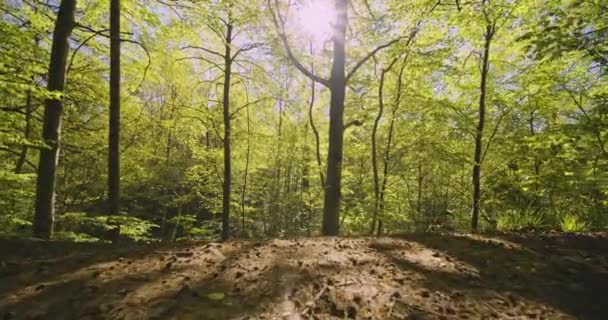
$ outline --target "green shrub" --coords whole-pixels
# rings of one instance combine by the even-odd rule
[[[545,219],[542,214],[538,213],[533,214],[532,212],[521,213],[513,210],[508,210],[505,214],[501,215],[497,218],[497,229],[503,231],[517,231],[525,229],[542,229],[545,225]]]
[[[95,235],[101,235],[106,231],[112,229],[116,225],[120,225],[120,235],[136,241],[145,240],[150,240],[150,233],[152,229],[159,226],[146,220],[131,216],[93,216],[83,212],[69,212],[57,217],[57,230],[56,237],[65,236],[65,239],[74,239],[72,237],[82,237],[82,239],[96,239]]]
[[[589,224],[580,217],[571,214],[567,214],[561,219],[560,223],[560,227],[562,231],[567,232],[583,232],[589,230]]]
[[[65,240],[75,242],[95,242],[100,241],[100,239],[89,235],[85,233],[77,233],[70,231],[62,231],[58,232],[55,232],[53,236],[54,239],[59,240]]]

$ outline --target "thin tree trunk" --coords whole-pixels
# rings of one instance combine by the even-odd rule
[[[318,167],[320,183],[321,188],[323,189],[325,185],[325,180],[322,167],[322,163],[320,149],[320,138],[319,133],[314,123],[313,113],[313,109],[315,101],[315,86],[316,82],[313,80],[311,80],[311,96],[309,106],[309,122],[312,130],[315,137],[315,151],[317,165]],[[312,40],[309,44],[311,58],[313,54],[312,44]],[[314,76],[314,63],[311,63],[311,72]]]
[[[279,109],[277,129],[277,145],[275,159],[275,182],[273,188],[274,189],[271,201],[272,205],[272,210],[271,215],[273,215],[273,223],[270,228],[275,232],[280,230],[281,223],[283,216],[282,204],[283,202],[281,195],[281,155],[282,147],[281,143],[282,139],[282,126],[283,112],[284,104],[282,96],[279,100]],[[285,87],[287,86],[285,83]]]
[[[377,236],[381,236],[383,233],[383,221],[382,217],[384,212],[385,201],[385,197],[388,181],[389,172],[388,167],[389,166],[390,154],[394,132],[394,123],[395,119],[396,107],[394,108],[390,124],[385,152],[383,159],[382,181],[379,193],[378,216],[378,223]]]
[[[495,24],[488,21],[486,28],[484,49],[481,74],[479,106],[478,121],[475,139],[474,161],[472,173],[473,196],[472,207],[471,228],[474,233],[478,230],[478,222],[481,203],[481,170],[483,134],[485,122],[486,102],[486,98],[487,78],[489,66],[489,54],[491,41],[495,31]]]
[[[381,236],[383,232],[383,223],[382,216],[384,211],[385,201],[385,195],[387,187],[389,172],[388,166],[389,166],[390,155],[394,133],[394,125],[396,117],[396,114],[400,105],[403,84],[403,80],[402,80],[407,60],[407,55],[401,67],[398,75],[397,92],[391,112],[391,117],[383,161],[382,181],[379,193],[378,216],[378,224],[377,235]]]
[[[308,189],[309,184],[308,177],[308,159],[306,155],[307,151],[308,135],[308,125],[306,122],[304,125],[304,140],[302,145],[301,168],[299,184],[300,188],[300,199],[298,207],[299,211],[299,221],[300,223],[298,229],[304,229],[304,218],[306,209],[305,208],[304,194]],[[307,234],[311,233],[310,232],[310,226],[311,218],[309,213],[308,218]],[[298,237],[298,231],[295,236]]]
[[[344,125],[343,120],[346,82],[345,69],[345,38],[347,22],[347,0],[336,0],[335,5],[337,17],[334,27],[333,46],[334,46],[330,85],[331,96],[330,103],[329,140],[326,182],[324,200],[324,210],[322,232],[323,235],[332,236],[339,236],[341,189],[341,181],[343,149],[343,143]]]
[[[378,88],[378,100],[379,106],[372,130],[371,139],[371,147],[372,165],[374,188],[374,205],[370,235],[374,235],[376,232],[380,202],[380,182],[378,169],[377,152],[377,133],[384,109],[383,93],[386,74],[390,71],[398,59],[393,59],[389,66],[381,71],[379,87]]]
[[[246,108],[247,124],[247,139],[246,160],[244,174],[244,178],[243,182],[241,198],[241,207],[242,221],[241,230],[243,235],[245,235],[245,205],[247,186],[248,173],[249,167],[250,158],[251,140],[250,121],[250,117],[249,104]]]
[[[60,141],[61,117],[63,106],[62,97],[46,99],[43,120],[42,138],[50,147],[41,149],[37,174],[35,209],[33,225],[33,232],[35,237],[48,239],[53,235],[56,173],[59,155]],[[62,94],[65,86],[66,61],[69,48],[68,39],[75,25],[74,14],[77,0],[62,0],[55,25],[52,44],[47,87],[50,92]]]
[[[373,209],[372,222],[370,231],[370,235],[375,235],[378,214],[379,196],[379,179],[378,174],[377,151],[377,144],[376,140],[377,132],[379,125],[383,112],[384,107],[383,100],[383,90],[385,74],[384,70],[382,70],[378,92],[379,102],[379,106],[378,113],[375,119],[371,135],[371,145],[372,167],[373,178],[374,194],[374,205]]]
[[[31,122],[33,109],[32,102],[32,93],[30,89],[27,92],[25,110],[25,118],[24,137],[26,141],[29,140],[31,132]],[[27,158],[27,153],[28,149],[27,145],[24,144],[20,153],[18,159],[16,163],[14,172],[17,174],[20,174],[25,163]]]
[[[182,214],[182,210],[181,205],[176,209],[178,210],[175,223],[174,226],[170,239],[170,242],[174,242],[176,238],[179,226],[180,226],[181,222]]]
[[[230,214],[231,180],[231,145],[230,141],[231,137],[230,110],[230,92],[231,70],[232,59],[231,58],[231,45],[233,28],[232,24],[228,23],[227,26],[225,49],[223,99],[223,110],[224,132],[223,147],[224,145],[224,173],[223,196],[222,227],[222,231],[221,236],[222,240],[227,240],[230,236]]]
[[[32,90],[28,90],[26,95],[25,116],[24,138],[28,141],[31,135],[31,126],[32,114],[34,110],[32,102]],[[22,171],[23,166],[27,161],[28,146],[23,144],[22,149],[16,164],[14,172],[19,175]],[[37,34],[34,38],[34,52],[37,53],[39,46],[41,37]],[[31,84],[35,86],[35,76],[31,76]],[[34,8],[34,12],[38,13],[38,8]]]
[[[424,178],[423,173],[422,162],[418,162],[418,179],[417,202],[417,211],[419,223],[423,220],[422,204],[423,186],[423,182]]]

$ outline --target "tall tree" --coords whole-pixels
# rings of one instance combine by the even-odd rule
[[[358,61],[350,71],[346,73],[346,30],[348,23],[348,0],[335,0],[334,4],[335,12],[335,21],[332,25],[333,29],[332,35],[333,51],[332,66],[329,80],[319,77],[302,65],[292,51],[285,31],[286,17],[282,16],[280,12],[275,12],[269,0],[268,5],[271,10],[273,21],[278,30],[284,48],[288,57],[294,66],[307,77],[326,86],[330,92],[329,129],[329,139],[326,175],[324,191],[322,235],[339,236],[342,174],[343,145],[345,128],[344,121],[344,106],[347,84],[357,71],[372,57],[382,50],[396,43],[406,37],[399,37],[377,47]],[[275,0],[275,8],[279,9],[278,0]]]
[[[37,173],[35,212],[33,224],[33,230],[34,236],[47,239],[52,236],[54,219],[56,173],[59,157],[61,122],[61,116],[63,108],[63,94],[65,83],[66,65],[69,48],[69,38],[75,25],[75,16],[76,0],[61,0],[53,34],[47,88],[54,96],[46,100],[44,109],[42,138],[48,146],[41,149]]]
[[[232,180],[231,137],[232,133],[231,126],[231,120],[238,112],[250,105],[260,101],[250,102],[231,111],[231,88],[235,62],[239,63],[238,59],[240,55],[261,46],[260,42],[248,42],[236,47],[234,41],[239,34],[239,27],[254,16],[251,12],[240,12],[233,1],[220,1],[214,4],[216,10],[209,10],[215,13],[208,17],[212,20],[205,25],[222,42],[223,51],[211,49],[207,47],[189,45],[182,49],[197,49],[205,54],[217,58],[217,62],[202,56],[189,58],[206,61],[222,72],[222,118],[224,130],[222,140],[224,169],[222,183],[222,210],[221,219],[222,223],[221,238],[226,241],[230,236],[230,215]]]
[[[115,216],[120,214],[120,82],[121,78],[120,69],[120,0],[111,0],[110,5],[110,105],[109,128],[108,174],[108,188],[109,214]]]
[[[225,24],[226,29],[225,36],[224,68],[223,95],[222,103],[223,107],[224,136],[223,139],[224,163],[223,191],[222,214],[222,230],[221,237],[223,241],[230,237],[230,213],[231,191],[231,145],[230,141],[231,137],[231,126],[230,122],[231,118],[230,109],[230,85],[233,59],[231,51],[231,46],[233,38],[232,12],[228,12],[228,19]]]
[[[347,18],[347,0],[336,0],[335,5],[336,17],[336,21],[334,25],[333,44],[333,59],[329,86],[331,94],[330,101],[329,139],[326,181],[324,199],[324,209],[322,231],[323,235],[331,235],[335,236],[339,235],[339,218],[341,194],[342,166],[344,130],[344,104],[346,88],[345,61],[346,56],[345,49]]]
[[[473,185],[472,200],[471,227],[472,231],[477,231],[478,227],[479,214],[481,209],[481,174],[482,158],[483,138],[485,122],[486,108],[487,82],[489,67],[490,46],[496,30],[496,21],[491,18],[488,7],[490,3],[483,2],[483,14],[485,21],[484,48],[482,56],[479,103],[477,127],[475,133],[475,142],[472,175],[472,187]]]

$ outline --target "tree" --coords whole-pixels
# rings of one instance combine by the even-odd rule
[[[232,135],[231,122],[232,118],[241,110],[250,104],[249,102],[244,106],[240,106],[231,112],[231,88],[233,73],[233,69],[235,62],[240,55],[244,53],[260,47],[262,44],[258,42],[252,42],[244,44],[233,51],[235,46],[233,42],[237,36],[238,27],[249,19],[251,19],[251,12],[242,12],[243,16],[235,17],[235,3],[231,1],[217,2],[213,11],[218,11],[210,16],[211,21],[206,25],[223,44],[223,52],[221,52],[201,46],[187,46],[183,49],[192,49],[199,50],[208,55],[213,56],[222,60],[219,64],[211,60],[203,57],[196,57],[202,60],[209,62],[216,68],[220,69],[223,75],[222,89],[222,108],[223,134],[222,138],[223,154],[222,204],[222,211],[221,218],[222,222],[221,237],[224,241],[230,237],[230,216],[232,188],[232,148],[231,139]]]
[[[120,82],[121,78],[120,71],[120,0],[111,0],[110,5],[110,103],[109,130],[108,172],[108,191],[109,211],[110,215],[116,216],[120,214]],[[116,235],[114,241],[118,237],[119,227],[114,228]]]
[[[346,28],[348,23],[347,6],[348,0],[334,0],[336,17],[333,26],[332,42],[333,46],[333,54],[330,78],[326,79],[319,77],[302,65],[291,50],[285,30],[286,21],[279,11],[275,13],[272,3],[268,0],[268,6],[271,10],[273,21],[279,32],[283,47],[292,63],[298,70],[311,79],[322,84],[330,90],[329,139],[324,193],[322,235],[339,236],[341,195],[343,148],[345,126],[344,121],[344,105],[346,94],[346,87],[348,82],[353,76],[369,59],[382,50],[396,43],[406,37],[400,37],[377,47],[357,62],[353,68],[347,74],[346,69]],[[275,6],[278,10],[278,0],[275,0]]]
[[[473,185],[472,198],[471,229],[477,232],[479,215],[481,204],[481,175],[483,138],[485,123],[487,84],[487,78],[489,70],[489,66],[490,46],[496,30],[496,21],[489,16],[488,8],[489,4],[485,0],[482,4],[483,8],[483,15],[486,22],[484,40],[484,48],[482,56],[481,68],[480,87],[478,119],[475,134],[475,144],[473,160],[472,179],[472,187]]]
[[[35,236],[47,239],[51,237],[53,233],[55,194],[56,173],[59,157],[61,122],[61,115],[63,107],[63,94],[65,83],[66,62],[69,48],[68,39],[75,25],[74,17],[76,5],[76,0],[61,0],[53,34],[51,55],[48,73],[48,82],[47,89],[56,96],[46,100],[44,109],[42,138],[48,146],[40,150],[40,155],[36,188],[35,212],[33,230]]]
[[[378,112],[374,121],[371,136],[371,147],[372,167],[374,190],[374,203],[371,227],[370,235],[374,235],[376,232],[377,223],[381,204],[380,203],[381,199],[380,182],[377,155],[377,134],[380,121],[384,111],[384,102],[383,93],[386,75],[392,68],[398,60],[398,57],[393,59],[389,65],[381,70],[379,86],[378,87],[378,101],[379,103]],[[386,176],[385,172],[384,179]]]

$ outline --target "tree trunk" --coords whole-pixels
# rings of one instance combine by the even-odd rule
[[[276,233],[280,231],[282,218],[283,218],[283,210],[282,203],[284,202],[281,195],[281,156],[282,146],[281,144],[283,111],[284,105],[283,97],[280,97],[278,102],[279,110],[277,126],[277,144],[275,158],[275,181],[273,185],[272,199],[270,199],[271,207],[271,214],[273,223],[270,227],[271,233]],[[284,90],[287,90],[287,81],[285,78]]]
[[[108,164],[108,190],[109,214],[115,216],[120,214],[120,77],[120,0],[110,0],[110,103],[109,126],[109,141]]]
[[[246,108],[247,124],[247,142],[246,159],[243,182],[241,198],[241,211],[242,217],[241,230],[243,237],[245,234],[245,205],[247,186],[248,172],[249,168],[251,144],[250,116],[249,106],[248,104]]]
[[[489,55],[490,45],[494,32],[495,24],[488,22],[486,28],[484,49],[481,74],[479,106],[478,121],[475,138],[474,161],[472,173],[473,196],[472,207],[471,228],[474,233],[478,230],[478,222],[480,209],[481,195],[481,170],[483,133],[485,124],[486,98],[486,91],[487,77],[489,66]]]
[[[59,157],[61,118],[63,106],[62,97],[46,99],[43,120],[42,138],[50,147],[41,149],[37,174],[35,209],[33,225],[33,232],[35,237],[47,239],[51,237],[53,232],[54,212],[56,171]],[[61,0],[58,14],[54,29],[47,87],[50,92],[62,94],[65,86],[65,75],[67,55],[69,48],[68,39],[75,25],[74,14],[77,0]]]
[[[377,132],[381,118],[382,118],[384,106],[383,101],[383,91],[385,75],[385,70],[382,70],[380,80],[378,91],[379,106],[378,113],[375,119],[371,135],[371,146],[372,168],[373,175],[374,197],[374,205],[373,209],[372,222],[370,232],[370,236],[374,235],[376,231],[376,227],[378,215],[379,205],[379,178],[377,158]]]
[[[301,166],[299,185],[300,196],[298,208],[299,213],[298,218],[299,223],[296,234],[296,238],[299,234],[299,230],[304,228],[306,210],[304,196],[305,192],[308,192],[309,187],[308,174],[308,163],[309,161],[307,156],[308,138],[308,123],[304,123],[304,135],[302,147],[302,151],[301,158],[300,162]],[[310,234],[310,224],[311,220],[308,219],[307,233]],[[310,215],[307,216],[310,218]]]
[[[333,46],[334,46],[330,85],[331,96],[330,101],[329,141],[326,182],[324,200],[324,212],[323,219],[322,234],[328,236],[338,236],[339,232],[341,192],[341,172],[343,152],[343,141],[344,127],[343,118],[346,83],[345,70],[345,37],[347,22],[347,0],[336,0],[335,6],[337,17],[334,29]]]
[[[31,122],[33,109],[32,102],[32,94],[31,90],[28,90],[27,93],[25,109],[25,118],[24,137],[26,141],[29,140],[31,132]],[[24,144],[18,158],[14,172],[19,175],[22,171],[23,165],[25,164],[27,157],[28,145]]]
[[[176,239],[177,233],[181,223],[182,215],[182,210],[181,205],[178,205],[177,212],[176,220],[170,237],[170,242],[174,242]]]
[[[231,70],[232,59],[231,58],[231,44],[233,27],[231,24],[227,24],[224,63],[223,107],[224,137],[223,141],[224,153],[224,170],[223,193],[222,227],[221,236],[222,240],[227,240],[230,236],[230,208],[231,186],[231,145],[230,141],[231,135],[230,112],[230,92]]]
[[[402,80],[407,60],[405,60],[399,72],[398,76],[397,91],[392,110],[391,111],[391,116],[386,146],[383,161],[382,181],[379,193],[378,216],[378,221],[377,236],[381,236],[383,233],[383,222],[382,218],[385,204],[385,195],[388,183],[389,169],[389,163],[391,155],[391,150],[395,127],[395,121],[397,112],[400,105],[403,81]]]
[[[313,113],[313,109],[315,101],[315,86],[316,82],[313,80],[311,80],[311,96],[310,100],[308,114],[309,112],[309,122],[312,130],[315,137],[315,152],[317,165],[318,167],[320,183],[321,188],[324,188],[325,184],[325,180],[322,167],[322,163],[320,149],[320,140],[319,133],[314,123]],[[312,41],[309,44],[311,58],[313,56]],[[315,69],[314,68],[314,63],[311,63],[311,72],[314,76]]]
[[[372,165],[374,188],[374,204],[371,229],[369,234],[373,236],[376,232],[376,229],[380,207],[381,198],[380,183],[378,168],[377,153],[377,133],[380,121],[382,117],[384,109],[384,100],[383,93],[386,74],[390,71],[399,58],[393,60],[387,68],[382,69],[380,77],[380,81],[378,89],[378,100],[379,106],[378,113],[374,121],[371,137],[371,147]],[[391,132],[392,130],[392,122],[391,124]],[[387,148],[391,146],[389,141],[389,145]]]
[[[421,224],[423,223],[422,201],[423,193],[423,186],[424,177],[423,172],[422,163],[423,162],[419,161],[418,166],[418,173],[417,182],[418,186],[417,191],[417,203],[416,208],[417,206],[418,223]],[[426,221],[423,222],[426,223]]]

